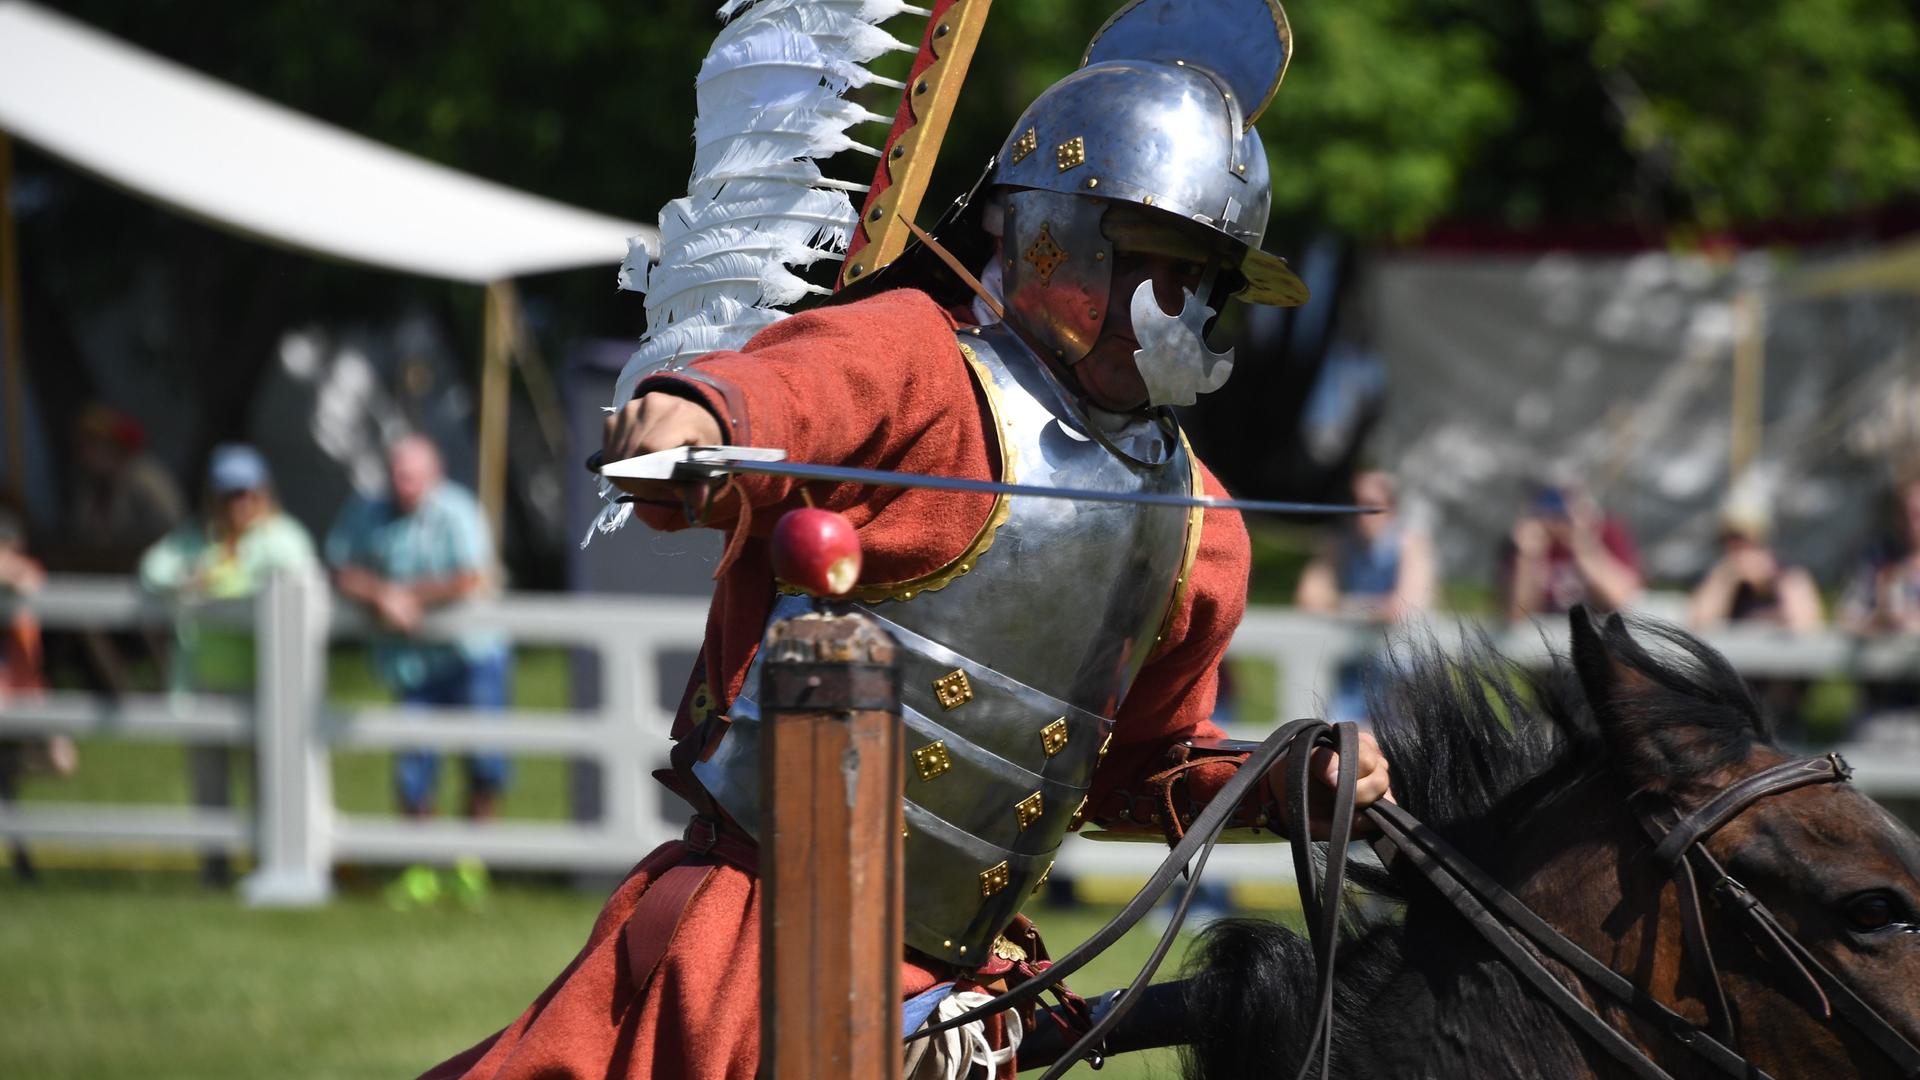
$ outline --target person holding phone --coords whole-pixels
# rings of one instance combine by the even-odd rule
[[[1635,602],[1643,588],[1636,543],[1623,521],[1605,513],[1588,493],[1574,485],[1544,482],[1536,487],[1526,510],[1514,525],[1502,563],[1502,575],[1509,617],[1517,619],[1569,611],[1576,603],[1603,610],[1618,610]]]

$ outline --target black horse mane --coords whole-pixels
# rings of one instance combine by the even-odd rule
[[[1749,689],[1723,657],[1685,632],[1666,624],[1615,617],[1587,624],[1598,649],[1553,656],[1546,668],[1530,670],[1501,655],[1484,636],[1469,636],[1463,647],[1448,651],[1429,635],[1398,644],[1387,674],[1368,689],[1369,706],[1399,804],[1495,873],[1517,824],[1576,782],[1600,772],[1688,781],[1743,760],[1755,741],[1770,738],[1769,727]],[[1270,922],[1226,919],[1210,928],[1188,956],[1188,1015],[1209,1018],[1186,1055],[1189,1075],[1210,1078],[1293,1074],[1311,1037],[1314,961],[1306,940]],[[1377,917],[1349,924],[1336,997],[1339,1058],[1378,1054],[1377,1032],[1356,1021],[1381,985],[1402,967],[1408,946],[1398,919]],[[1354,882],[1380,897],[1405,903],[1410,919],[1422,895],[1392,874],[1356,872]],[[1511,1000],[1486,1002],[1483,1008],[1526,1013],[1538,1007],[1515,982]],[[1533,1061],[1535,1075],[1564,1074],[1568,1062]],[[1596,718],[1596,708],[1606,709],[1607,738]],[[1587,615],[1575,610],[1577,639]],[[1592,701],[1588,689],[1608,695],[1605,702]]]
[[[1375,732],[1390,762],[1396,799],[1416,817],[1450,836],[1499,838],[1523,812],[1578,775],[1609,769],[1631,776],[1650,770],[1671,781],[1687,782],[1740,762],[1756,740],[1771,739],[1770,727],[1744,680],[1718,652],[1679,628],[1655,621],[1614,616],[1593,627],[1617,671],[1581,673],[1574,658],[1555,652],[1546,668],[1531,670],[1501,655],[1485,636],[1467,636],[1464,647],[1449,654],[1429,635],[1396,646],[1392,674],[1369,687],[1369,713],[1376,718]],[[1608,701],[1612,738],[1603,740],[1586,687],[1597,675],[1616,688]],[[1622,760],[1620,747],[1654,747],[1658,761]],[[1578,609],[1569,618],[1590,618]]]

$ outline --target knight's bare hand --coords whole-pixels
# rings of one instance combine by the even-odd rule
[[[1393,802],[1388,764],[1373,735],[1367,732],[1359,732],[1355,787],[1356,811],[1381,800]],[[1323,748],[1314,753],[1311,765],[1313,788],[1309,796],[1311,813],[1310,832],[1315,839],[1324,839],[1328,836],[1334,791],[1337,785],[1340,762],[1337,752]],[[1278,805],[1290,812],[1294,806],[1287,793],[1287,767],[1284,761],[1274,767],[1266,777],[1268,788]],[[1356,818],[1355,831],[1360,834],[1368,830],[1365,818]]]
[[[684,446],[720,445],[722,438],[720,427],[714,416],[698,403],[677,395],[655,392],[633,400],[606,418],[603,436],[603,460],[610,462]],[[679,497],[676,486],[667,482],[614,478],[615,485],[639,498],[654,501],[674,501]]]

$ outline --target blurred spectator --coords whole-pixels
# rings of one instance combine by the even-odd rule
[[[1343,612],[1385,622],[1396,622],[1433,607],[1435,595],[1434,559],[1429,537],[1398,514],[1395,480],[1385,471],[1363,471],[1354,477],[1352,488],[1355,503],[1385,508],[1380,513],[1355,516],[1346,520],[1306,568],[1296,590],[1295,603],[1304,610],[1322,613]]]
[[[1691,592],[1688,604],[1689,623],[1697,630],[1710,630],[1729,623],[1765,623],[1796,632],[1818,630],[1824,621],[1821,599],[1814,579],[1803,567],[1782,565],[1768,543],[1771,521],[1765,508],[1741,504],[1730,506],[1722,516],[1721,555]]]
[[[209,464],[204,521],[182,525],[149,548],[139,562],[142,587],[176,604],[176,639],[171,682],[174,692],[251,693],[255,683],[254,639],[249,629],[200,625],[194,614],[202,602],[242,600],[257,594],[277,572],[319,579],[319,565],[312,541],[302,526],[278,509],[267,464],[257,450],[243,443],[216,446]],[[230,808],[233,752],[226,746],[192,746],[188,750],[190,788],[196,807]],[[226,853],[210,850],[202,863],[208,883],[224,884],[232,877]]]
[[[374,640],[373,659],[376,673],[409,704],[487,709],[503,708],[508,696],[508,656],[504,641],[494,634],[466,634],[449,641],[422,642],[413,637],[427,610],[477,595],[490,587],[494,562],[492,538],[476,500],[467,490],[445,478],[437,448],[423,436],[410,436],[389,449],[390,496],[357,499],[342,510],[326,540],[326,555],[341,593],[363,604],[388,634]],[[396,757],[396,793],[403,813],[418,819],[433,815],[440,755],[429,751],[407,751]],[[466,814],[475,820],[494,817],[510,771],[505,756],[478,752],[465,758],[468,784]]]
[[[0,706],[14,697],[35,695],[45,688],[39,626],[32,613],[22,610],[7,618],[0,632]],[[64,735],[43,739],[0,739],[0,808],[18,800],[21,779],[30,768],[45,768],[61,775],[71,775],[78,763],[74,743]],[[0,592],[21,596],[37,592],[45,577],[42,567],[25,552],[23,526],[12,512],[0,506]],[[35,878],[35,868],[25,844],[17,839],[10,844],[13,869],[23,880]]]
[[[185,502],[171,476],[144,449],[144,432],[137,420],[102,404],[86,405],[76,422],[73,488],[65,502],[64,538],[60,568],[120,574],[132,570],[144,550],[185,518]]]
[[[1796,633],[1818,630],[1824,622],[1822,603],[1815,580],[1803,567],[1782,565],[1768,544],[1772,518],[1763,503],[1748,499],[1732,500],[1722,515],[1721,556],[1693,589],[1688,599],[1688,620],[1695,630],[1707,631],[1732,623],[1772,625]],[[1804,743],[1808,737],[1801,708],[1808,684],[1799,679],[1754,677],[1747,681],[1774,721],[1775,733],[1789,742]]]
[[[1839,621],[1844,628],[1859,634],[1902,634],[1920,631],[1920,475],[1898,484],[1894,490],[1893,526],[1856,572],[1840,602]]]
[[[1430,538],[1398,512],[1396,482],[1388,472],[1373,470],[1356,473],[1351,486],[1354,503],[1385,508],[1380,513],[1346,518],[1306,568],[1297,587],[1295,601],[1302,610],[1327,614],[1340,613],[1386,624],[1396,623],[1432,608],[1435,597],[1434,559]],[[1329,705],[1329,720],[1367,723],[1366,686],[1382,669],[1382,657],[1374,655],[1342,663],[1336,675],[1335,694]]]
[[[1920,473],[1910,472],[1891,490],[1890,526],[1856,572],[1840,601],[1838,623],[1855,634],[1885,636],[1920,633]],[[1896,725],[1866,734],[1869,739],[1899,732],[1903,738],[1912,738],[1912,722],[1920,709],[1920,683],[1863,683],[1857,720],[1872,725],[1878,717],[1893,720]]]
[[[1501,563],[1509,618],[1522,618],[1564,612],[1581,603],[1603,610],[1618,610],[1636,601],[1643,587],[1636,544],[1622,521],[1604,513],[1587,493],[1573,485],[1545,484],[1537,487],[1526,512],[1516,522]]]
[[[173,478],[145,449],[145,432],[136,419],[97,401],[82,408],[75,422],[71,487],[63,498],[58,547],[48,554],[55,570],[90,573],[123,574],[134,572],[143,551],[184,519],[187,506]],[[165,644],[143,630],[113,633],[84,630],[51,633],[46,643],[51,667],[79,672],[91,690],[118,695],[130,688],[129,659],[163,659]]]

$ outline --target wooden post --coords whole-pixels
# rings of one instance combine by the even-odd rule
[[[884,629],[863,615],[851,611],[808,614],[774,624],[762,648],[761,880],[764,891],[761,946],[762,1076],[783,1080],[853,1077],[899,1080],[902,1064],[901,1032],[903,749],[893,642]]]
[[[505,549],[503,532],[507,477],[506,463],[510,392],[510,350],[513,342],[514,296],[511,281],[496,281],[486,285],[483,320],[483,349],[478,434],[477,495],[493,537],[496,558]]]
[[[12,143],[9,135],[0,130],[0,364],[4,365],[4,382],[0,384],[0,399],[4,399],[6,439],[6,493],[23,515],[27,513],[25,458],[26,449],[24,386],[23,371],[24,361],[17,235],[12,202]]]

